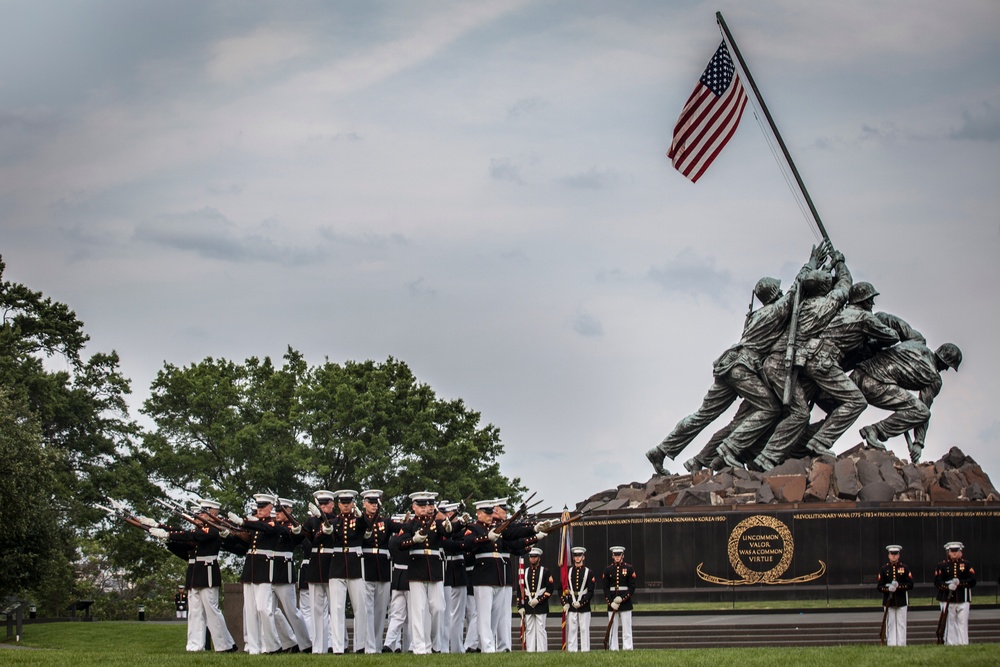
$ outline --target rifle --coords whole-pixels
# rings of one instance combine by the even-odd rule
[[[513,523],[519,519],[527,513],[527,510],[541,504],[543,501],[541,500],[529,506],[525,504],[532,499],[536,494],[532,492],[532,495],[522,503],[518,510],[512,515],[507,518],[494,532],[501,533],[509,527]]]
[[[562,520],[551,526],[548,532],[555,530],[564,526],[568,526],[578,521],[583,518],[587,515],[594,510],[585,510],[579,514],[568,519]]]
[[[183,507],[171,501],[165,501],[154,497],[153,502],[165,509],[171,512],[180,518],[196,526],[200,526],[201,524],[198,519],[184,511]]]
[[[788,331],[788,338],[785,355],[786,375],[785,383],[782,400],[782,404],[786,407],[790,405],[792,390],[797,375],[796,368],[794,364],[795,358],[795,345],[797,333],[797,323],[799,312],[801,288],[798,282],[795,282],[790,289],[794,291],[791,318]]]
[[[170,511],[186,521],[197,527],[206,526],[213,528],[219,531],[228,531],[243,541],[250,543],[249,534],[223,517],[213,515],[207,512],[200,511],[195,513],[196,517],[184,511],[183,507],[169,500],[165,501],[161,499],[153,499],[153,502]]]
[[[937,645],[944,644],[950,603],[955,594],[955,591],[950,591],[944,608],[940,614],[936,630]]]
[[[880,636],[880,643],[883,647],[886,645],[887,633],[887,621],[889,606],[888,602],[884,607],[884,611],[881,623]],[[895,591],[891,595],[891,603],[895,605]]]
[[[608,623],[604,637],[603,644],[605,650],[608,650],[610,642],[611,634],[613,626],[616,616],[618,610],[613,609]]]
[[[123,505],[113,500],[108,500],[115,508],[108,507],[100,504],[95,504],[95,507],[104,511],[110,516],[120,519],[131,525],[148,532],[150,528],[141,522],[132,514],[126,511]]]
[[[466,506],[473,496],[474,492],[468,495],[467,497],[460,501],[457,508],[453,511],[452,516],[457,516],[466,510]]]
[[[283,505],[280,502],[276,501],[275,508],[276,512],[278,511],[283,512],[288,519],[289,524],[294,527],[300,525],[300,522],[295,519],[291,512],[290,508]]]
[[[753,290],[751,290],[751,295],[747,313],[745,317],[744,328],[745,330],[749,323],[751,318],[753,314],[753,309],[755,294]]]

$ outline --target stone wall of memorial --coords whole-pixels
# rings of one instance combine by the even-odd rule
[[[627,548],[627,560],[637,566],[641,601],[742,601],[758,599],[879,598],[873,586],[888,543],[903,546],[902,561],[911,567],[917,580],[912,603],[925,604],[932,600],[934,566],[945,558],[943,544],[956,539],[966,544],[965,557],[976,566],[979,582],[973,598],[997,603],[1000,553],[1000,494],[975,460],[955,447],[937,461],[916,464],[896,458],[892,452],[857,446],[835,457],[795,458],[765,473],[727,468],[717,471],[704,470],[690,474],[654,475],[646,482],[634,482],[600,492],[578,503],[575,511],[588,513],[572,526],[571,543],[588,548],[587,565],[599,571],[610,561],[608,549],[618,544]],[[560,538],[552,535],[543,542],[545,564],[556,568]]]
[[[879,567],[886,561],[885,545],[902,544],[902,560],[912,568],[916,582],[911,604],[928,604],[932,600],[934,566],[945,557],[944,543],[958,539],[966,545],[965,556],[976,566],[979,582],[974,597],[994,604],[1000,572],[995,554],[1000,553],[1000,501],[959,501],[947,504],[884,503],[782,504],[670,508],[594,512],[571,526],[571,544],[587,548],[587,565],[599,571],[610,562],[609,547],[625,546],[626,560],[637,566],[639,601],[706,601],[845,598],[879,598],[873,587]],[[560,537],[553,535],[544,540],[546,565],[556,568]]]

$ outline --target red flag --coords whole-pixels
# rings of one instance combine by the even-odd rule
[[[667,155],[680,173],[693,182],[697,181],[732,137],[740,121],[747,99],[745,90],[736,71],[726,44],[722,42],[706,68],[695,89],[683,108],[674,130],[672,143]]]

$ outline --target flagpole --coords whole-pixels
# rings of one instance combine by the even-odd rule
[[[746,77],[747,82],[760,106],[763,113],[788,165],[805,200],[819,230],[824,240],[830,241],[829,236],[823,224],[810,196],[767,107],[760,93],[749,69],[721,13],[716,13],[717,20],[724,33],[726,40],[732,48]]]

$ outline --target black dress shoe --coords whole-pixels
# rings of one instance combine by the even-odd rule
[[[394,650],[394,653],[401,653],[401,649],[398,648]]]
[[[300,651],[298,652],[305,653],[312,653],[312,646],[309,646],[304,649],[300,649]]]
[[[393,653],[393,651],[390,647],[386,646],[383,646],[382,651],[382,653]]]
[[[366,651],[363,649],[357,649],[359,650],[355,650],[355,654],[362,654]]]
[[[238,646],[234,644],[230,649],[227,649],[221,652],[228,653],[233,653],[238,651]]]

